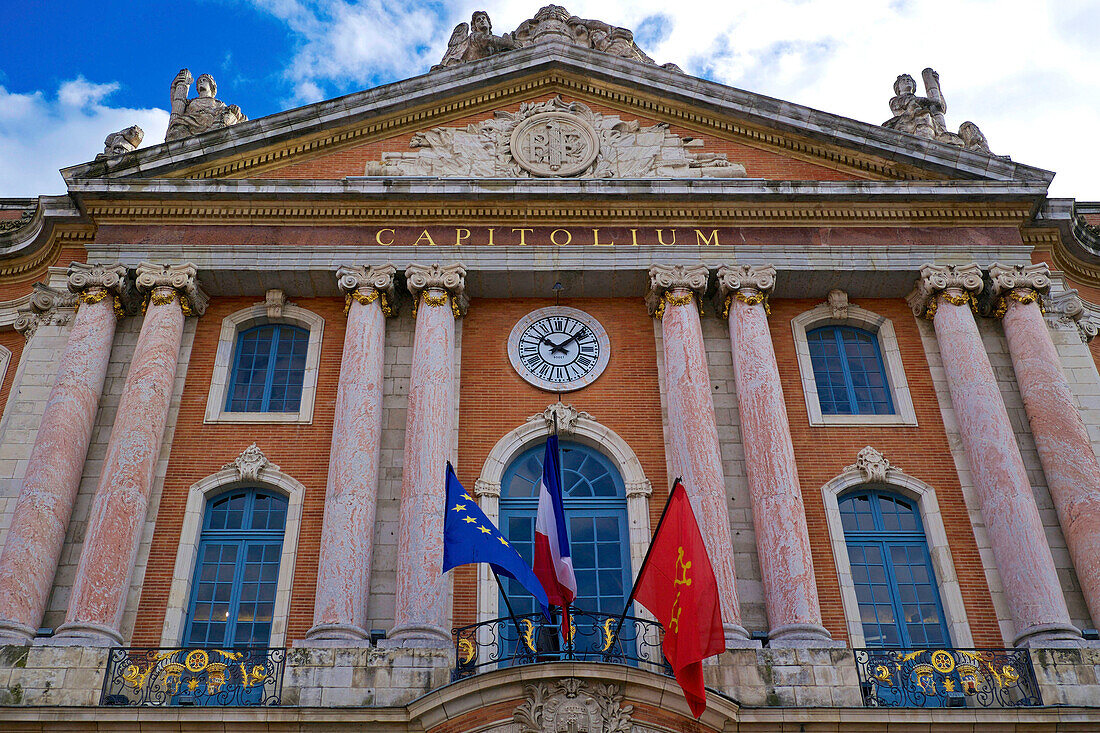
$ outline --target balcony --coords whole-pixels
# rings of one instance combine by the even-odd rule
[[[208,649],[204,648],[113,648],[109,653],[100,704],[107,706],[272,706],[280,704],[286,652],[283,648]]]
[[[922,650],[854,649],[864,706],[871,707],[1016,708],[1042,706],[1042,700],[1030,655],[1026,649],[944,649]]]
[[[535,663],[567,661],[585,661],[629,665],[664,674],[672,674],[662,654],[662,628],[657,622],[634,617],[571,610],[571,639],[565,640],[559,623],[550,623],[539,613],[500,618],[454,629],[456,664],[451,680],[457,680],[497,669]]]

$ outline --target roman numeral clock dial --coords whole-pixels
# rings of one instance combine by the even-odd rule
[[[556,392],[574,391],[590,384],[602,373],[609,360],[610,348],[608,336],[597,320],[585,312],[570,307],[554,306],[537,310],[524,317],[512,329],[508,344],[509,358],[517,373],[526,381],[544,390]]]

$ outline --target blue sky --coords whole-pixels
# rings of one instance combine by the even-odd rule
[[[0,0],[9,27],[0,46],[0,196],[27,196],[65,191],[56,169],[93,158],[107,134],[136,123],[146,131],[143,147],[161,142],[166,127],[169,83],[181,67],[215,75],[222,100],[239,106],[252,118],[423,73],[440,58],[452,27],[480,7],[489,10],[497,33],[509,31],[537,10],[540,1],[491,0],[450,2],[358,0],[181,0],[171,3],[22,1]],[[613,5],[599,0],[566,3],[572,13],[635,29],[639,45],[660,63],[673,60],[691,74],[876,124],[890,116],[887,104],[895,75],[906,71],[918,78],[924,65],[940,71],[951,128],[971,119],[981,126],[995,152],[1058,172],[1052,195],[1100,200],[1100,148],[1093,140],[1100,123],[1100,2],[1093,0],[957,0],[950,4],[919,0],[682,0],[634,0]]]

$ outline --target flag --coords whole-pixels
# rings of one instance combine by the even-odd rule
[[[551,604],[564,607],[573,601],[577,594],[577,585],[571,560],[563,507],[558,460],[558,440],[556,435],[548,437],[543,465],[543,473],[538,489],[538,506],[535,525],[534,548],[534,571],[545,589]],[[566,614],[563,614],[563,630],[567,627]]]
[[[464,564],[487,563],[499,574],[513,578],[534,596],[545,616],[550,619],[547,595],[542,585],[532,570],[492,522],[485,515],[472,496],[467,493],[458,480],[449,461],[446,473],[446,508],[444,524],[443,572]]]
[[[693,713],[697,719],[706,708],[706,695],[703,680],[701,660],[725,651],[725,643],[716,578],[686,491],[678,480],[672,490],[663,519],[652,541],[648,558],[636,583],[634,599],[654,614],[664,629],[663,649]]]

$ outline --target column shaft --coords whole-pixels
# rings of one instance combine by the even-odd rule
[[[750,304],[735,296],[731,298],[728,318],[742,440],[769,626],[769,646],[817,646],[834,644],[823,626],[807,525],[788,418],[778,368],[763,301]]]
[[[666,304],[662,321],[662,333],[670,452],[667,460],[672,473],[682,477],[695,511],[718,583],[722,615],[728,640],[748,638],[741,622],[740,607],[737,595],[733,548],[719,440],[699,312],[691,292],[685,289],[669,291],[672,300],[686,298],[687,304],[680,305]]]
[[[977,489],[995,559],[1015,623],[1017,645],[1040,646],[1080,636],[1072,626],[1043,527],[1009,418],[973,315],[963,295],[960,305],[947,300],[950,291],[940,294],[933,321],[961,437],[969,460],[972,479]]]
[[[1042,466],[1084,596],[1094,623],[1100,622],[1100,470],[1085,426],[1073,398],[1048,329],[1036,302],[1025,303],[1010,301],[1002,321],[1015,372]]]
[[[398,543],[395,625],[389,636],[397,644],[413,646],[441,646],[450,644],[449,618],[450,577],[442,575],[442,556],[445,464],[451,454],[455,415],[455,391],[454,354],[456,325],[449,292],[437,286],[429,286],[413,294],[420,301],[417,313],[408,401]]]
[[[31,640],[42,621],[82,475],[98,405],[102,392],[116,326],[113,299],[108,297],[95,302],[86,302],[78,309],[69,339],[60,358],[56,380],[46,404],[29,460],[0,561],[0,640],[15,643]]]
[[[381,439],[385,326],[384,297],[372,288],[374,299],[368,302],[349,296],[349,309],[336,402],[314,613],[314,625],[307,634],[308,639],[362,640],[370,638],[366,625],[374,539]]]

